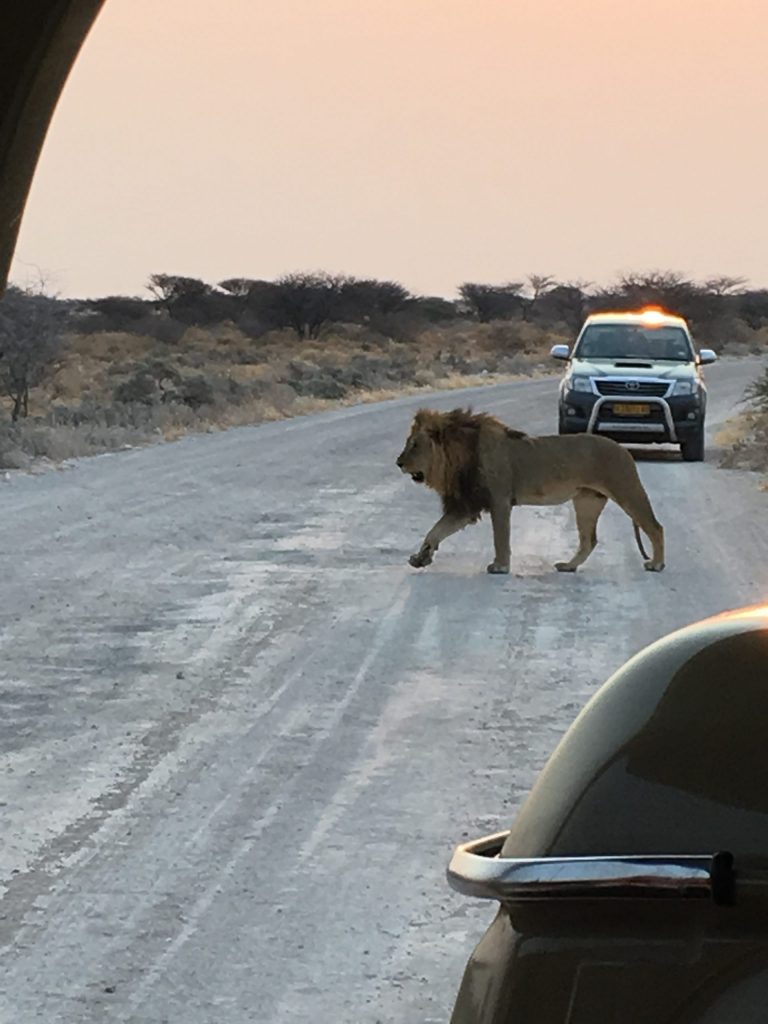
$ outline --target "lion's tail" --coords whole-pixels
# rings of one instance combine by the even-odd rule
[[[642,541],[640,530],[637,523],[633,521],[633,525],[636,542],[643,559],[648,560],[649,557],[645,550],[643,546]]]

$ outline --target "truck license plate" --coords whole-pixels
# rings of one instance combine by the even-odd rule
[[[633,416],[646,416],[650,414],[650,405],[637,403],[618,403],[613,405],[613,412],[618,415]]]

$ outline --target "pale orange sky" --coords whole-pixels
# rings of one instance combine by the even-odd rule
[[[721,274],[746,276],[754,285],[768,285],[768,128],[766,124],[768,5],[760,0],[228,0],[107,0],[66,87],[47,140],[22,226],[12,277],[21,284],[40,271],[62,295],[141,294],[150,272],[192,275],[213,283],[230,276],[273,278],[286,271],[317,269],[398,280],[416,292],[452,296],[461,281],[504,282],[537,272],[606,283],[619,271],[672,268],[700,278]]]

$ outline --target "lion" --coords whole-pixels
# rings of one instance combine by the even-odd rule
[[[554,564],[559,572],[575,572],[597,546],[596,522],[609,498],[618,504],[631,519],[645,569],[659,573],[664,567],[664,530],[655,515],[631,454],[615,441],[595,434],[531,436],[509,427],[491,415],[458,409],[445,413],[424,409],[417,412],[404,448],[395,462],[403,473],[435,490],[442,499],[443,515],[428,532],[418,552],[410,556],[409,563],[418,569],[429,565],[442,540],[480,519],[483,512],[490,512],[494,542],[494,560],[486,567],[489,574],[507,574],[510,566],[510,516],[515,505],[554,505],[573,500],[580,547],[570,560]],[[643,549],[641,529],[652,543],[652,558]]]

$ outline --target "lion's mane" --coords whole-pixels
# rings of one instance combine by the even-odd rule
[[[432,441],[432,461],[425,483],[440,495],[445,513],[468,514],[476,522],[490,507],[490,492],[480,478],[479,444],[482,432],[486,443],[496,436],[499,441],[525,438],[526,434],[508,427],[495,417],[484,413],[474,413],[469,409],[457,409],[444,413],[424,409],[419,411],[414,420],[414,429],[425,431]]]

